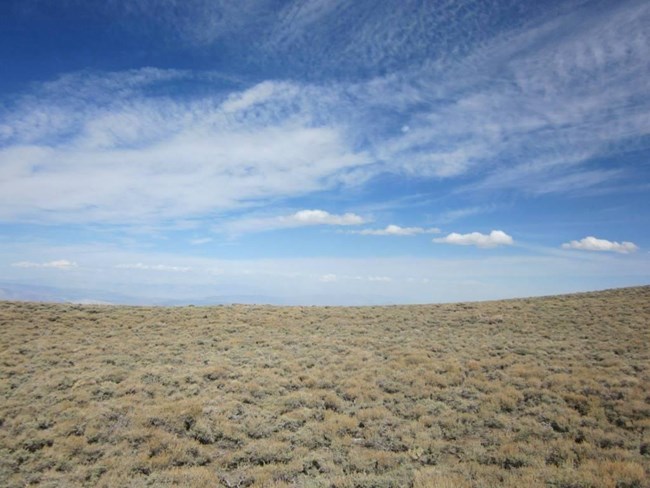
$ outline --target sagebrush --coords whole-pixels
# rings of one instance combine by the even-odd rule
[[[532,299],[438,305],[340,308],[314,307],[229,306],[160,308],[0,302],[0,481],[2,486],[116,486],[418,487],[648,487],[650,459],[650,286],[602,292]]]

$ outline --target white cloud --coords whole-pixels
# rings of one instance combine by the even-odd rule
[[[299,96],[299,88],[295,84],[288,83],[265,81],[241,93],[236,93],[229,96],[221,106],[222,110],[229,113],[244,111],[252,107],[256,106],[273,99],[273,97],[280,95],[284,98],[291,94],[295,96]]]
[[[30,221],[135,223],[195,217],[257,203],[260,207],[267,199],[302,195],[331,188],[348,179],[348,172],[372,162],[367,154],[353,147],[353,139],[341,121],[326,117],[327,109],[316,110],[315,104],[323,104],[331,110],[334,106],[327,89],[286,82],[265,82],[244,91],[219,91],[198,99],[155,98],[145,94],[147,83],[175,83],[184,78],[191,80],[204,75],[145,71],[141,77],[134,71],[106,74],[107,81],[96,75],[85,74],[63,77],[18,100],[12,110],[0,113],[0,125],[13,128],[0,134],[0,219]]]
[[[650,132],[648,118],[650,103],[644,96],[650,69],[645,57],[648,42],[646,25],[650,19],[650,5],[642,2],[619,2],[604,10],[569,10],[562,16],[552,15],[516,29],[501,32],[471,52],[460,62],[452,62],[440,69],[435,63],[425,64],[418,74],[396,75],[359,88],[367,96],[404,111],[436,99],[430,111],[419,111],[408,123],[412,130],[394,138],[377,138],[378,154],[382,160],[400,161],[403,170],[413,174],[441,177],[481,174],[481,184],[470,185],[467,190],[512,188],[517,191],[536,194],[568,192],[611,183],[613,179],[628,176],[625,171],[587,167],[591,160],[620,150],[621,142],[647,136]],[[434,94],[427,97],[424,85]],[[507,154],[511,162],[503,161]]]
[[[567,243],[562,244],[562,248],[567,249],[574,249],[592,251],[607,251],[625,254],[632,253],[638,250],[638,246],[631,242],[625,241],[621,243],[597,238],[592,236],[588,236],[578,241],[574,240]]]
[[[202,50],[216,42],[226,42],[233,37],[241,42],[240,35],[245,32],[247,44],[251,44],[253,40],[264,33],[262,27],[277,15],[277,3],[270,0],[241,0],[235,3],[228,0],[169,1],[145,0],[134,2],[127,0],[114,0],[103,7],[114,16],[116,11],[135,19],[133,28],[141,30],[142,22],[155,22],[170,31],[174,42],[183,41],[193,47],[199,46]],[[100,7],[94,7],[93,13]]]
[[[300,225],[322,225],[320,224],[345,226],[352,225],[359,225],[365,222],[363,218],[353,213],[347,213],[340,215],[330,214],[329,212],[321,210],[301,210],[290,216],[286,217],[281,217],[282,220],[292,224],[294,222]]]
[[[383,276],[368,276],[367,279],[368,281],[373,282],[390,282],[393,280],[389,277]]]
[[[442,243],[458,245],[471,245],[482,248],[491,248],[503,245],[512,245],[514,241],[511,236],[500,230],[492,230],[488,235],[477,232],[473,232],[467,234],[451,233],[445,237],[432,239],[434,243]]]
[[[320,225],[341,226],[349,226],[360,225],[366,222],[364,218],[354,213],[332,214],[326,211],[315,209],[311,210],[307,209],[298,211],[290,215],[273,217],[257,218],[248,218],[228,223],[224,227],[228,232],[233,233],[255,232],[271,230]]]
[[[336,282],[343,283],[353,281],[365,281],[371,283],[389,283],[393,281],[392,277],[384,276],[367,276],[359,275],[353,276],[345,274],[338,274],[329,273],[318,276],[318,282],[329,283]]]
[[[420,234],[435,234],[441,231],[437,228],[407,227],[403,227],[392,224],[383,229],[364,229],[357,231],[351,231],[351,233],[363,235],[392,236],[408,236]]]
[[[106,139],[93,134],[92,148],[76,144],[66,147],[16,146],[0,150],[0,176],[6,176],[0,186],[0,217],[7,219],[55,219],[59,221],[134,222],[148,219],[177,218],[201,215],[210,211],[233,208],[251,200],[290,195],[299,195],[326,188],[330,185],[323,178],[348,166],[362,163],[362,159],[348,152],[338,132],[332,128],[265,127],[252,132],[242,131],[205,132],[197,127],[140,148],[106,147]]]
[[[63,259],[61,260],[57,260],[46,262],[41,263],[28,261],[21,261],[13,263],[12,264],[13,267],[24,268],[52,268],[64,270],[68,270],[77,267],[77,263]]]
[[[190,242],[191,245],[201,245],[206,244],[212,241],[214,239],[207,237],[203,238],[199,238],[191,239]]]
[[[248,206],[263,207],[271,201],[323,191],[343,185],[359,185],[381,172],[431,178],[467,177],[469,191],[509,188],[537,195],[605,185],[614,178],[630,177],[632,170],[589,167],[589,161],[632,146],[649,134],[650,101],[646,95],[650,69],[647,60],[649,6],[648,2],[611,2],[603,9],[566,8],[563,14],[540,8],[506,27],[498,23],[470,22],[454,10],[422,3],[415,10],[361,2],[290,2],[278,9],[265,2],[237,2],[237,9],[224,2],[189,2],[178,9],[172,0],[153,17],[180,35],[209,43],[240,32],[250,38],[251,32],[264,31],[256,48],[272,57],[292,53],[284,59],[339,73],[338,69],[379,68],[390,75],[338,77],[363,81],[304,83],[268,80],[253,86],[243,86],[241,80],[230,80],[227,89],[218,74],[148,68],[114,73],[72,73],[31,89],[0,112],[0,220],[17,221],[137,223],[213,215]],[[150,15],[151,4],[119,1],[109,3],[125,15]],[[203,83],[199,93],[154,89],[192,85],[195,80]],[[333,26],[339,34],[336,43],[320,42]],[[471,13],[490,17],[508,6]],[[183,93],[158,97],[150,93]]]
[[[114,297],[90,292],[105,290],[121,296],[132,296],[144,303],[154,298],[184,299],[191,303],[193,299],[236,295],[276,297],[279,303],[316,304],[424,303],[526,296],[646,284],[650,269],[650,260],[645,252],[632,254],[621,261],[603,253],[592,253],[578,260],[558,248],[555,254],[497,255],[490,253],[478,259],[469,255],[466,259],[447,257],[438,259],[409,257],[220,259],[146,251],[132,252],[118,247],[89,245],[67,246],[58,248],[0,242],[0,259],[5,262],[19,261],[18,256],[25,256],[33,262],[45,252],[66,250],[70,255],[83,256],[83,265],[70,272],[46,272],[33,268],[4,267],[2,281],[83,290],[81,297],[114,301]],[[126,269],[115,268],[121,263],[163,263],[181,268],[191,268],[186,272],[131,271],[125,281]],[[479,286],[467,286],[471,283],[483,283]]]
[[[463,219],[467,217],[479,214],[493,211],[497,207],[493,206],[472,206],[474,207],[461,208],[444,212],[437,217],[436,221],[443,223],[449,223],[458,220]]]
[[[339,280],[346,281],[350,280],[353,281],[384,282],[386,283],[391,282],[394,280],[390,277],[386,276],[374,276],[352,275],[343,274],[339,275],[329,275],[331,276],[335,276],[337,281]],[[322,276],[319,280],[323,281]]]
[[[337,279],[337,275],[333,274],[327,274],[320,276],[319,281],[326,283],[332,282],[336,282],[338,278]]]
[[[139,262],[132,264],[121,264],[115,265],[115,269],[124,269],[147,270],[159,271],[180,272],[187,272],[191,270],[191,267],[181,266],[177,266],[161,264],[146,264]]]
[[[21,268],[31,268],[42,267],[42,264],[28,261],[18,261],[20,262],[15,262],[11,264],[11,266]]]

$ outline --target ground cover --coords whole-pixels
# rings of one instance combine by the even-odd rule
[[[476,303],[379,307],[309,307],[231,306],[158,308],[0,302],[0,486],[121,486],[416,487],[646,487],[650,464],[650,286],[584,294]]]

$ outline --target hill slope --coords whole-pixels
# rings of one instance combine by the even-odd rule
[[[556,297],[446,305],[342,308],[241,306],[166,308],[94,306],[0,302],[0,479],[3,486],[18,487],[30,483],[45,486],[266,486],[389,487],[468,486],[643,487],[650,468],[650,286]]]

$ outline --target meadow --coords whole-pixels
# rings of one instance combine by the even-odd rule
[[[240,305],[205,307],[142,307],[0,302],[0,486],[85,487],[205,486],[209,487],[504,487],[611,488],[650,487],[650,286],[581,294],[475,303],[376,307],[280,307]]]

